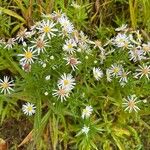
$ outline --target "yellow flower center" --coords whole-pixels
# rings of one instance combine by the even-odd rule
[[[33,55],[32,56],[32,52],[29,51],[25,53],[25,58],[30,59],[31,59]]]
[[[127,48],[128,46],[128,42],[124,42],[124,47]]]
[[[72,44],[68,44],[68,48],[71,49],[73,47]]]
[[[133,108],[135,106],[135,102],[132,100],[128,102],[128,106],[131,108]]]
[[[125,40],[120,38],[118,41],[121,43],[125,43]]]
[[[30,106],[28,106],[27,110],[30,112],[34,109]]]
[[[128,76],[127,75],[124,71],[124,73],[122,73],[122,77],[124,78]]]
[[[70,63],[72,65],[73,65],[77,64],[77,60],[74,58],[70,58],[69,64]]]
[[[43,29],[45,33],[47,33],[51,31],[51,28],[49,26],[45,26]]]
[[[113,71],[115,72],[113,73],[118,73],[119,72],[119,68],[117,67],[116,68],[115,67]]]
[[[5,82],[4,81],[1,85],[2,88],[7,89],[9,87],[9,83]]]
[[[94,74],[97,79],[99,76],[99,75],[96,71]]]
[[[150,47],[146,46],[144,46],[143,49],[146,53],[147,52],[150,50]]]
[[[69,81],[68,80],[64,80],[64,84],[65,86],[69,84]]]
[[[66,94],[67,92],[63,89],[59,89],[58,94],[61,96]]]
[[[142,35],[138,33],[137,32],[137,37],[138,39],[142,39]]]
[[[44,41],[40,40],[39,41],[38,40],[36,44],[37,48],[43,48],[44,46]]]
[[[143,74],[148,74],[149,73],[149,69],[148,68],[144,68],[142,71]]]
[[[102,45],[101,41],[96,40],[95,42],[95,46],[99,47],[100,46]]]
[[[87,109],[83,109],[83,113],[86,113],[84,114],[88,113],[88,110]]]

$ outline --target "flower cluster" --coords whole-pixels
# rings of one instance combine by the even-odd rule
[[[98,48],[100,52],[99,56],[101,60],[101,64],[105,64],[105,68],[101,65],[97,68],[93,67],[93,74],[96,80],[97,80],[101,79],[104,75],[103,71],[104,73],[105,71],[106,77],[108,82],[112,82],[115,77],[123,88],[128,83],[129,79],[133,79],[132,80],[136,79],[140,80],[141,79],[147,79],[149,82],[150,72],[150,65],[149,61],[150,51],[150,42],[144,43],[144,41],[141,34],[140,35],[140,31],[130,31],[127,27],[127,25],[122,25],[122,26],[116,29],[117,35],[115,36],[107,42],[102,46]],[[109,63],[112,62],[111,64]]]
[[[88,118],[89,118],[92,113],[93,109],[92,106],[87,106],[83,109],[82,113],[82,117],[83,119]],[[87,135],[90,129],[89,126],[84,125],[84,126],[81,131],[81,133],[83,133]]]
[[[98,39],[94,41],[90,40],[87,35],[80,31],[76,30],[74,26],[66,15],[60,11],[58,11],[51,14],[42,14],[42,20],[36,23],[29,29],[24,29],[20,30],[15,38],[8,39],[7,41],[0,41],[0,46],[2,46],[10,52],[11,49],[14,49],[16,53],[16,58],[20,67],[25,75],[31,77],[31,79],[37,86],[34,90],[38,89],[38,93],[41,97],[43,105],[43,100],[48,99],[54,108],[56,105],[56,96],[58,100],[57,102],[61,105],[67,105],[67,108],[74,104],[72,101],[76,101],[77,105],[81,108],[85,106],[80,117],[84,125],[79,133],[88,136],[89,131],[91,131],[90,117],[93,112],[93,106],[97,105],[97,102],[93,103],[89,103],[92,105],[85,105],[85,101],[77,100],[81,98],[82,88],[86,93],[85,97],[92,99],[91,95],[98,99],[102,96],[106,96],[111,97],[115,90],[119,89],[119,95],[121,95],[123,103],[124,111],[129,111],[129,113],[140,110],[138,106],[139,102],[138,97],[133,95],[134,91],[129,89],[128,95],[122,94],[120,91],[131,86],[130,84],[134,83],[134,86],[138,86],[142,83],[148,84],[150,77],[150,42],[145,42],[140,33],[140,31],[132,31],[128,29],[127,25],[123,25],[115,30],[117,34],[105,43]],[[13,80],[10,80],[10,77],[4,75],[4,79],[0,79],[0,85],[1,93],[10,94],[15,85]],[[24,114],[30,116],[36,113],[36,104],[27,102],[21,106]],[[74,2],[71,6],[77,7]],[[30,84],[24,88],[26,91]],[[119,107],[120,103],[115,106]],[[99,89],[95,89],[96,85]],[[109,91],[114,88],[114,91]]]
[[[58,88],[56,91],[55,89],[53,95],[56,96],[61,99],[61,102],[63,102],[63,100],[66,100],[67,96],[68,98],[71,91],[74,87],[76,83],[75,84],[75,79],[73,78],[71,74],[66,74],[64,73],[58,81],[58,85],[57,83]]]
[[[144,41],[141,34],[140,34],[139,30],[137,31],[132,31],[132,32],[128,30],[127,25],[124,25],[120,28],[118,28],[115,30],[119,32],[115,37],[111,39],[111,45],[115,46],[116,52],[121,51],[121,53],[127,56],[129,62],[134,64],[135,62],[135,69],[130,71],[133,71],[131,72],[136,79],[141,79],[142,77],[146,77],[149,81],[150,71],[149,57],[150,51],[150,42],[144,43]],[[121,66],[117,68],[120,70],[121,70],[122,67]],[[126,73],[127,76],[130,73]],[[125,74],[123,73],[122,73],[123,75]],[[127,80],[126,81],[127,83]]]

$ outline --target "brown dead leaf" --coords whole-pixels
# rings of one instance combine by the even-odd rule
[[[7,144],[4,140],[0,138],[0,150],[7,150]]]
[[[98,0],[96,0],[95,5],[96,13],[98,13],[100,8],[100,1]]]
[[[18,148],[32,140],[32,137],[33,129],[24,139],[18,146]]]

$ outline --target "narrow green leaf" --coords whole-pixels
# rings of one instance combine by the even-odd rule
[[[26,22],[24,18],[23,18],[19,15],[13,11],[2,7],[0,7],[0,11],[1,11],[6,14],[13,17],[17,18],[19,20],[24,23]]]
[[[112,136],[114,140],[115,141],[117,146],[118,146],[119,150],[125,150],[125,149],[120,140],[119,141],[119,137],[118,139],[113,133]]]
[[[23,26],[24,23],[22,23],[17,25],[12,29],[11,34],[12,34],[18,30],[21,26]]]

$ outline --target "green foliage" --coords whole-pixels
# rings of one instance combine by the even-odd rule
[[[7,75],[12,76],[15,81],[14,92],[8,95],[0,95],[0,108],[1,124],[3,124],[5,119],[13,117],[19,119],[22,115],[21,107],[24,102],[30,102],[36,104],[36,112],[34,117],[26,117],[33,123],[33,141],[29,145],[29,149],[50,149],[55,150],[60,149],[69,150],[67,149],[92,150],[111,150],[113,149],[126,150],[130,149],[135,150],[145,149],[146,145],[148,145],[150,124],[149,119],[150,112],[149,107],[149,92],[150,88],[149,83],[145,77],[140,80],[133,79],[133,74],[129,74],[129,80],[126,86],[121,87],[118,78],[113,79],[111,83],[107,81],[106,76],[99,81],[94,80],[92,67],[100,67],[106,74],[106,68],[109,68],[113,63],[118,63],[130,70],[137,70],[138,62],[134,63],[128,59],[128,48],[118,48],[112,44],[104,46],[106,44],[106,40],[115,35],[114,27],[127,23],[131,24],[132,28],[135,29],[141,26],[144,30],[142,31],[145,38],[142,42],[146,43],[150,36],[144,32],[150,30],[149,19],[149,10],[150,2],[142,0],[132,1],[133,0],[98,1],[100,0],[93,1],[79,0],[74,3],[70,0],[42,1],[26,0],[21,1],[17,0],[10,2],[2,2],[0,18],[1,23],[0,28],[0,36],[6,39],[14,34],[20,28],[25,27],[29,28],[35,21],[39,21],[42,12],[49,14],[53,9],[57,11],[61,9],[68,15],[77,29],[85,31],[92,39],[101,39],[101,45],[109,54],[102,64],[102,58],[99,48],[94,48],[90,45],[87,51],[82,50],[74,55],[83,63],[78,65],[78,70],[72,71],[70,66],[66,65],[66,61],[64,59],[65,55],[63,51],[63,44],[68,37],[57,36],[47,41],[49,46],[46,48],[46,52],[40,54],[37,59],[31,66],[31,71],[25,72],[22,68],[17,55],[23,53],[23,49],[28,47],[16,42],[12,49],[4,48],[5,44],[0,44],[0,77]],[[75,77],[76,85],[67,101],[62,102],[52,95],[57,86],[58,80],[63,73],[71,73]],[[124,111],[122,107],[123,98],[131,94],[136,94],[141,100],[140,106],[141,110],[137,113],[134,112],[130,113]],[[90,118],[82,119],[81,115],[83,110],[88,105],[92,106],[94,109]],[[26,45],[31,46],[31,41],[39,35],[25,39]],[[81,132],[84,125],[90,128],[88,135]],[[50,80],[44,80],[47,75],[51,75]],[[133,37],[137,40],[136,33]],[[60,30],[60,24],[56,27]],[[143,103],[143,100],[147,100],[147,103]],[[52,55],[55,59],[50,59]],[[43,64],[47,65],[43,69]],[[48,91],[48,95],[43,94]]]
[[[149,18],[150,2],[147,0],[135,0],[137,1],[129,0],[116,0],[112,1],[106,0],[98,1],[100,0],[92,1],[85,1],[81,0],[77,1],[71,1],[57,0],[54,2],[53,0],[44,2],[39,0],[40,1],[35,2],[35,0],[25,0],[21,1],[17,0],[14,0],[9,3],[4,1],[5,2],[0,2],[1,4],[1,11],[3,11],[3,13],[8,15],[12,17],[11,22],[12,26],[9,26],[10,30],[7,34],[6,30],[1,30],[2,34],[9,36],[11,36],[23,26],[30,27],[33,23],[37,19],[41,18],[41,14],[44,13],[48,14],[54,10],[62,9],[63,11],[67,13],[70,18],[74,23],[79,30],[82,29],[82,30],[87,32],[89,35],[94,36],[99,30],[99,29],[105,32],[108,30],[106,29],[112,27],[110,26],[115,26],[115,27],[124,23],[128,23],[131,24],[133,29],[143,26],[141,27],[149,32],[150,28],[149,24],[150,24]],[[2,29],[5,29],[8,24],[7,22],[3,20]],[[17,20],[16,20],[12,18],[17,18]],[[109,32],[106,33],[109,34]],[[98,31],[97,29],[98,26]]]

